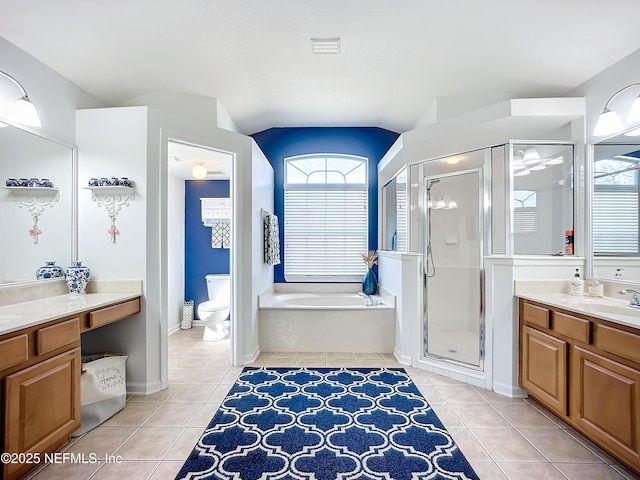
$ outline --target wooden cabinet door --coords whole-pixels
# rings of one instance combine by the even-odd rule
[[[521,342],[521,361],[520,384],[538,400],[543,403],[549,408],[562,415],[568,415],[567,403],[568,375],[567,367],[568,346],[566,342],[527,326],[523,326]]]
[[[15,453],[40,453],[41,457],[47,452],[53,451],[67,441],[69,435],[79,427],[81,418],[80,387],[80,378],[81,368],[79,347],[8,376],[5,380],[4,452]],[[35,465],[4,464],[4,478],[15,478]]]
[[[612,453],[624,459],[636,469],[640,468],[640,452],[639,448],[640,430],[640,371],[624,365],[574,345],[571,360],[572,364],[571,371],[572,384],[571,417],[576,424],[587,436],[606,448]]]

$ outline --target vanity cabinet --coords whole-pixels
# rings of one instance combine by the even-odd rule
[[[1,479],[13,480],[21,477],[40,462],[44,461],[45,454],[56,451],[68,442],[69,435],[81,426],[81,352],[80,345],[81,333],[106,324],[126,318],[140,311],[140,296],[124,301],[105,305],[5,334],[0,336],[0,376],[3,411],[1,418],[3,452],[16,454],[15,461],[2,463]]]
[[[520,384],[539,402],[601,447],[636,471],[640,471],[640,330],[600,319],[567,311],[520,298],[519,305],[520,331],[519,354]]]

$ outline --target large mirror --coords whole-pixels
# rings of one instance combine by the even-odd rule
[[[593,179],[592,202],[592,235],[593,273],[601,278],[640,282],[640,236],[639,232],[640,198],[639,164],[640,160],[640,129],[635,129],[607,139],[592,146],[592,175]]]
[[[0,211],[0,288],[25,282],[40,281],[36,277],[36,270],[50,262],[65,269],[76,256],[76,203],[75,194],[76,148],[70,145],[17,126],[0,123]],[[8,179],[15,179],[18,183],[7,185]],[[27,186],[23,186],[25,181],[29,182]]]
[[[574,203],[573,173],[574,169],[574,148],[572,144],[550,143],[513,143],[511,147],[513,174],[512,183],[513,187],[512,198],[513,212],[512,221],[513,247],[515,255],[573,255]]]

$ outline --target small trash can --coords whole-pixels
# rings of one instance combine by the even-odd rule
[[[93,429],[114,415],[126,406],[126,361],[128,357],[122,354],[114,353],[102,353],[98,354],[82,356],[81,391],[81,427],[72,434],[73,438],[79,436]]]
[[[185,330],[192,328],[192,324],[194,317],[194,300],[183,301],[181,324],[180,322],[180,328]]]

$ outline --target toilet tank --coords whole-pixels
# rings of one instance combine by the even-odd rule
[[[230,300],[230,274],[209,274],[205,276],[207,285],[208,299],[213,300],[223,299]]]

